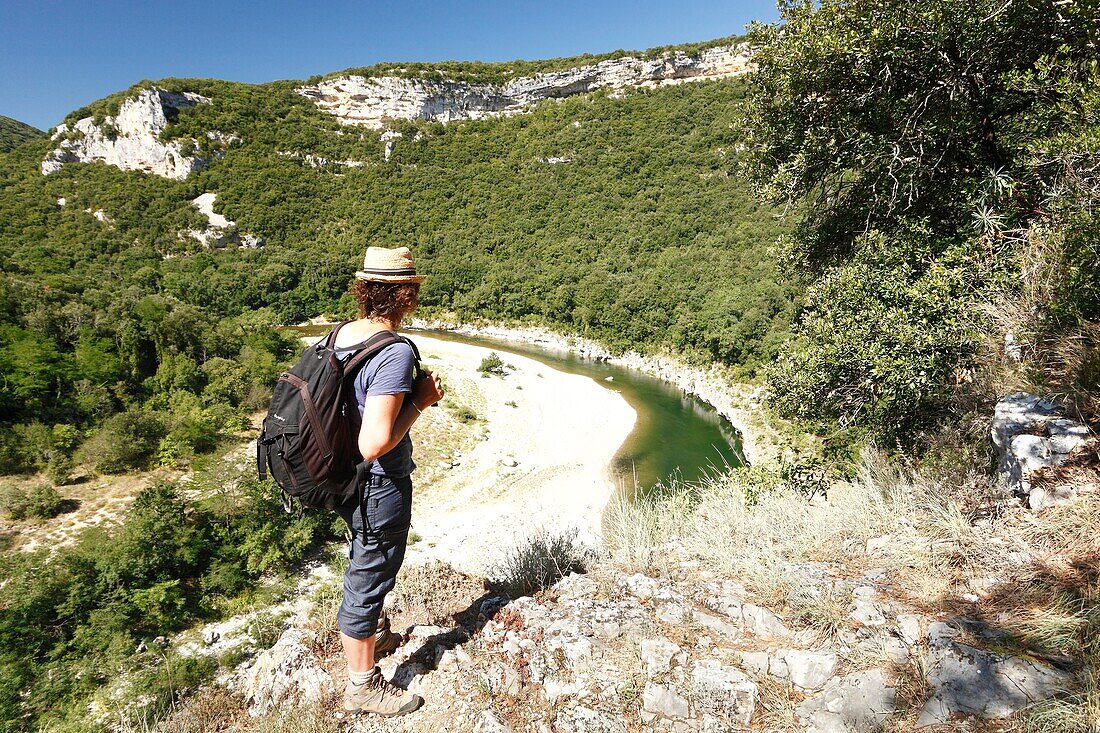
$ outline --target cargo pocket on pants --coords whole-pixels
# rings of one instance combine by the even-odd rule
[[[372,476],[365,487],[363,511],[365,523],[364,532],[380,535],[389,535],[398,534],[408,531],[411,523],[411,482],[406,479],[396,481],[388,477]]]

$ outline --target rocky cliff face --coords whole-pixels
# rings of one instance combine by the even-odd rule
[[[124,170],[137,170],[179,180],[202,167],[206,160],[184,153],[182,149],[192,141],[177,140],[166,143],[159,139],[160,134],[180,109],[210,102],[206,97],[191,93],[172,93],[156,87],[152,87],[123,102],[117,116],[107,116],[100,125],[90,117],[80,119],[71,128],[65,124],[59,125],[53,136],[59,145],[47,155],[41,165],[42,174],[47,174],[60,170],[66,163],[100,161]]]
[[[751,70],[750,54],[746,43],[708,49],[695,55],[676,53],[655,59],[623,57],[564,71],[518,78],[501,85],[407,79],[396,77],[367,77],[352,75],[333,78],[296,90],[343,123],[381,129],[389,119],[449,121],[481,118],[518,113],[545,99],[560,98],[601,89],[618,90],[630,87],[650,87],[696,80],[729,77]]]

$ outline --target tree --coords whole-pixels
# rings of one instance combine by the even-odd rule
[[[873,229],[891,230],[902,219],[928,219],[937,230],[954,230],[971,222],[968,196],[994,173],[1025,181],[1018,166],[1030,142],[1046,129],[1060,126],[1058,117],[1039,118],[1035,113],[1067,90],[1018,84],[1018,76],[1034,69],[1047,58],[1063,58],[1075,64],[1095,59],[1098,29],[1096,0],[913,0],[827,0],[819,4],[807,0],[786,4],[779,24],[753,26],[750,36],[759,70],[749,78],[750,92],[740,124],[752,143],[745,168],[768,199],[787,204],[807,199],[805,228],[799,242],[809,264],[831,263],[848,253],[857,237]],[[1023,211],[1040,191],[1019,191]]]
[[[752,75],[738,125],[751,142],[743,168],[768,200],[789,205],[802,219],[786,246],[787,263],[818,277],[807,293],[796,335],[768,374],[775,405],[787,414],[867,430],[890,440],[907,439],[953,413],[967,392],[979,403],[993,395],[965,376],[983,357],[986,303],[1012,297],[1021,274],[1015,259],[1029,225],[1046,213],[1069,168],[1063,161],[1037,158],[1037,143],[1095,123],[1065,109],[1081,106],[1081,91],[1097,81],[1097,2],[1050,0],[829,0],[785,4],[779,24],[754,26],[750,34],[759,70]]]

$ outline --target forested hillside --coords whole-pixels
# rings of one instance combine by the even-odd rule
[[[396,142],[388,159],[380,132],[340,126],[285,82],[254,86],[214,80],[163,80],[161,90],[196,93],[211,101],[178,111],[160,138],[201,140],[185,150],[211,158],[203,169],[180,181],[100,163],[67,163],[45,176],[39,166],[57,141],[29,142],[0,159],[0,473],[43,473],[48,481],[29,492],[8,488],[0,498],[8,515],[47,517],[59,508],[58,492],[77,467],[105,473],[187,464],[245,426],[243,416],[264,406],[276,375],[297,348],[273,327],[326,313],[350,314],[349,278],[367,245],[411,245],[429,278],[421,296],[426,309],[466,318],[517,319],[596,337],[618,348],[671,349],[705,361],[719,360],[751,373],[773,358],[793,318],[798,282],[779,273],[769,252],[782,228],[771,208],[758,204],[736,172],[742,141],[731,125],[745,86],[739,80],[711,81],[615,95],[596,93],[541,104],[523,116],[448,124],[395,121],[388,133]],[[104,677],[81,671],[126,665],[138,641],[215,613],[249,593],[260,574],[295,560],[323,529],[315,522],[283,517],[253,481],[214,502],[191,503],[167,486],[141,494],[126,525],[110,533],[92,532],[59,554],[17,555],[2,561],[5,653],[0,656],[0,709],[33,722],[69,700],[82,700]],[[188,233],[208,225],[191,201],[204,192],[217,193],[216,207],[238,230],[263,237],[264,247],[208,249]],[[88,116],[104,128],[145,83],[70,114],[69,123]],[[511,67],[448,65],[450,77],[491,79],[515,73]],[[548,62],[523,66],[521,72],[562,67]],[[143,550],[140,538],[154,536],[158,544]],[[210,670],[175,670],[178,679]]]
[[[45,136],[43,132],[27,124],[0,114],[0,152],[5,152],[29,140]]]
[[[256,408],[286,349],[267,327],[332,312],[349,312],[348,278],[367,244],[411,245],[430,277],[422,295],[425,307],[469,318],[524,319],[594,336],[618,348],[671,349],[753,370],[773,357],[792,317],[797,284],[777,272],[769,252],[781,229],[771,209],[758,205],[735,173],[740,139],[730,126],[743,86],[737,79],[630,92],[617,98],[599,93],[542,104],[527,115],[454,124],[395,122],[400,137],[388,162],[378,133],[342,127],[285,83],[254,86],[207,80],[166,80],[159,87],[201,94],[212,102],[181,110],[163,138],[196,137],[213,157],[205,169],[180,182],[100,164],[69,164],[45,177],[38,169],[50,143],[24,146],[0,163],[0,247],[5,381],[0,390],[7,426],[6,471],[48,463],[51,450],[38,425],[68,423],[85,432],[113,414],[142,407],[165,415],[136,456],[100,459],[102,465],[136,465],[168,435],[184,453],[197,447],[178,415],[208,415],[222,406]],[[207,250],[184,232],[206,224],[190,200],[207,191],[217,193],[217,209],[244,231],[264,237],[264,249]],[[117,113],[122,93],[74,114],[96,117]],[[220,413],[203,424],[220,425],[228,418]]]

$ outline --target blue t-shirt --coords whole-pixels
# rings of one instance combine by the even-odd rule
[[[407,343],[395,343],[386,347],[367,362],[356,375],[354,383],[355,397],[362,417],[367,396],[399,394],[411,394],[415,375],[415,357],[412,348]],[[412,458],[412,442],[407,432],[395,447],[372,463],[370,473],[395,477],[407,477],[416,468]],[[337,350],[339,358],[346,359],[354,352]]]

